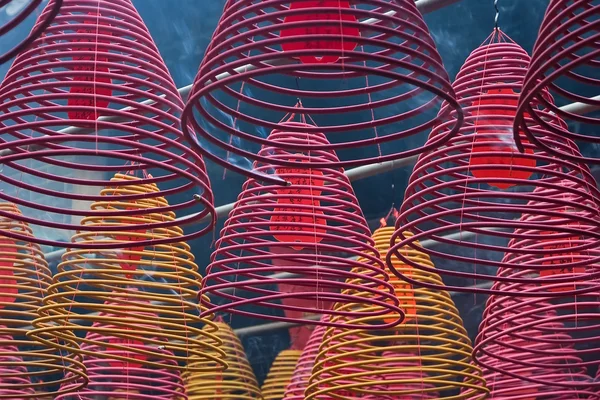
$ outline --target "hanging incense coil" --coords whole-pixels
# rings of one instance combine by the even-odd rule
[[[142,246],[168,244],[172,240],[189,240],[210,231],[215,223],[212,193],[202,158],[190,152],[180,130],[180,118],[183,102],[149,33],[130,0],[63,0],[61,11],[44,33],[17,57],[0,87],[0,152],[3,162],[3,172],[0,179],[8,188],[0,192],[0,199],[28,208],[26,216],[0,212],[1,216],[27,222],[34,230],[51,228],[52,233],[31,240],[41,244],[63,248],[75,232],[86,231],[91,234],[105,233],[109,227],[93,224],[80,225],[81,218],[87,216],[121,221],[112,230],[129,232],[141,214],[119,207],[89,211],[89,204],[93,202],[154,201],[153,214],[179,213],[179,221],[147,221],[146,230],[176,229],[180,225],[194,225],[181,239],[156,235],[143,239]],[[109,182],[110,177],[120,171],[132,171],[140,180],[139,184],[158,185],[161,190],[150,193],[138,193],[127,180]],[[81,242],[71,243],[72,248],[117,248],[121,243]],[[52,0],[38,20],[39,25],[58,2]],[[109,185],[114,186],[114,193],[99,193],[100,189]],[[169,197],[169,205],[163,205],[158,199]]]
[[[319,352],[319,348],[322,342],[326,327],[323,325],[318,325],[313,331],[297,363],[289,384],[287,385],[283,399],[288,400],[304,400],[305,398],[304,394],[317,356]],[[327,319],[327,316],[323,316],[322,319]]]
[[[42,304],[42,299],[47,293],[51,280],[51,272],[39,246],[31,242],[2,236],[0,240],[0,399],[37,399],[36,392],[42,389],[54,393],[61,393],[60,384],[72,383],[80,378],[79,385],[74,384],[73,390],[84,385],[86,380],[85,369],[80,357],[71,354],[65,355],[55,351],[55,344],[48,346],[31,339],[27,334],[32,321],[37,317],[37,310]],[[28,225],[19,221],[0,217],[0,229],[17,233],[24,237],[33,236],[32,231]],[[72,350],[76,347],[72,333],[65,332],[63,345],[65,349]],[[11,214],[22,213],[16,205],[8,203],[0,203],[0,209]],[[71,373],[71,377],[63,377],[65,372]],[[43,336],[49,340],[48,335]]]
[[[583,254],[600,245],[599,210],[600,194],[593,177],[586,166],[551,156],[527,143],[525,153],[518,153],[512,142],[511,129],[519,91],[529,64],[529,58],[526,52],[502,33],[494,33],[486,42],[472,53],[459,73],[454,84],[459,101],[465,111],[465,123],[458,136],[436,150],[421,155],[409,180],[393,240],[398,242],[392,248],[386,260],[391,271],[412,284],[440,290],[506,295],[511,293],[496,291],[490,288],[492,282],[515,282],[515,278],[506,277],[496,274],[498,268],[520,268],[526,273],[516,281],[536,283],[537,290],[529,292],[527,296],[564,295],[537,284],[555,269],[556,249],[576,237],[574,250]],[[445,282],[419,282],[395,270],[389,259],[393,253],[412,268],[441,274]],[[530,248],[520,250],[520,255],[531,255],[528,263],[501,261],[510,248],[510,239],[521,240],[519,232],[528,231]],[[411,260],[398,253],[398,249],[408,246],[417,250],[416,240],[437,242],[437,246],[426,246],[422,251],[435,260],[437,269],[417,260]],[[588,269],[577,278],[591,282],[584,290],[593,290],[600,275]],[[598,261],[595,256],[584,256],[569,264],[573,267],[584,267]],[[557,146],[578,153],[576,145],[566,139],[554,138]],[[543,116],[557,126],[567,126],[548,110]],[[447,129],[445,121],[432,131],[432,137]],[[404,230],[415,233],[411,238],[401,235]],[[537,133],[544,134],[543,128],[536,127]],[[553,245],[549,245],[548,239],[553,239]]]
[[[344,321],[345,326],[366,329],[363,324],[352,325],[352,319],[387,314],[397,316],[381,324],[391,327],[399,323],[403,316],[384,267],[370,236],[370,232],[348,178],[337,168],[285,168],[278,165],[280,160],[290,159],[334,161],[338,158],[330,152],[289,153],[278,149],[275,144],[279,142],[328,143],[324,135],[309,133],[302,135],[286,131],[289,126],[310,126],[301,115],[301,122],[287,121],[280,124],[280,129],[272,132],[269,139],[273,146],[267,146],[259,152],[272,160],[269,164],[256,164],[255,169],[262,172],[275,167],[279,174],[290,181],[292,185],[285,187],[263,184],[251,178],[245,182],[240,195],[224,226],[202,283],[202,294],[210,297],[211,302],[205,304],[209,312],[228,312],[249,317],[298,323],[336,325],[336,322],[315,320],[304,317],[316,314],[341,314],[351,317]],[[358,305],[364,312],[331,311],[333,301]],[[367,291],[371,296],[340,295],[340,290],[350,287]],[[370,270],[369,274],[352,273],[352,269]],[[303,287],[301,291],[286,290],[292,285]],[[359,262],[353,257],[363,256]],[[350,284],[348,278],[355,278]]]
[[[185,383],[188,400],[251,400],[260,399],[261,393],[254,373],[246,357],[244,349],[239,339],[228,324],[221,322],[216,322],[217,330],[215,334],[223,343],[222,348],[226,354],[225,360],[229,366],[225,372],[210,372],[210,365],[205,361],[203,367],[206,372],[185,372],[183,376]],[[193,359],[189,363],[194,364]],[[217,366],[213,364],[213,370]]]
[[[285,391],[292,378],[297,362],[298,362],[302,352],[297,350],[283,350],[278,355],[273,363],[265,380],[261,388],[263,400],[280,400],[284,397]]]
[[[418,356],[414,354],[390,351],[382,352],[382,358],[389,361],[385,361],[380,364],[384,368],[389,368],[390,372],[380,378],[378,386],[374,387],[377,394],[367,395],[359,398],[370,400],[430,400],[439,398],[439,394],[435,392],[435,387],[422,379],[428,375],[422,369]],[[412,392],[412,393],[402,396],[390,394],[399,389],[407,393]],[[406,383],[411,379],[415,382]]]
[[[286,389],[284,397],[285,400],[305,400],[305,391],[308,386],[310,377],[311,377],[315,362],[319,353],[319,349],[322,343],[327,328],[323,325],[318,325],[313,331],[306,346],[302,352],[301,356],[297,363],[291,380]],[[355,397],[350,391],[342,391],[339,395],[348,398],[354,399]],[[323,320],[328,319],[328,316],[322,316]]]
[[[600,351],[600,291],[581,290],[598,285],[595,281],[586,279],[584,273],[598,271],[600,266],[600,251],[596,248],[586,251],[574,251],[580,242],[575,237],[560,246],[553,243],[553,239],[548,238],[545,247],[551,247],[556,261],[552,263],[555,269],[537,284],[518,282],[516,278],[523,278],[527,272],[519,268],[503,268],[498,271],[499,276],[512,278],[511,283],[497,282],[494,289],[506,293],[523,293],[512,297],[493,295],[488,299],[474,352],[474,356],[495,385],[487,384],[492,391],[513,395],[516,400],[525,392],[534,396],[544,396],[548,393],[565,398],[593,398],[592,394],[599,390],[600,382],[592,382],[591,374],[600,366],[600,362],[595,355]],[[536,248],[529,238],[531,231],[524,229],[517,232],[522,240],[513,239],[509,244],[510,250],[503,259],[509,265],[528,265],[532,256],[521,252],[525,249],[531,253]],[[541,286],[550,293],[561,295],[529,299],[526,294],[539,291]],[[575,265],[581,258],[587,262],[582,266]],[[537,203],[537,207],[544,208],[547,204]],[[523,219],[530,222],[530,216],[525,215]],[[552,232],[545,232],[546,237],[550,236]],[[575,296],[569,294],[583,292]]]
[[[429,31],[413,0],[324,1],[254,0],[228,0],[196,77],[183,116],[183,131],[195,150],[223,166],[252,178],[270,183],[279,182],[276,178],[240,162],[245,159],[262,163],[271,162],[264,154],[255,153],[263,145],[285,152],[338,152],[341,160],[331,162],[317,159],[305,160],[281,160],[282,167],[344,168],[407,157],[438,146],[456,134],[462,122],[462,112],[455,100],[448,76]],[[271,143],[266,133],[279,128],[278,122],[286,113],[293,113],[296,100],[300,98],[320,125],[307,132],[325,134],[328,143]],[[435,123],[435,118],[426,118],[438,109],[443,100],[449,104],[444,113],[454,112],[457,118],[450,130],[423,146],[424,135]],[[305,134],[305,126],[289,126],[290,133]],[[396,145],[403,140],[402,150]]]
[[[488,393],[480,369],[471,363],[471,342],[458,312],[448,292],[433,290],[418,286],[414,287],[395,277],[390,280],[406,314],[406,318],[400,326],[374,331],[327,327],[306,393],[306,399],[337,398],[348,392],[355,396],[382,396],[376,398],[413,398],[464,399],[459,393],[461,388],[470,388],[478,392],[474,398],[485,399]],[[442,283],[439,275],[410,267],[392,256],[395,268],[418,282]],[[373,239],[382,258],[389,256],[388,251],[394,228],[384,227],[374,232]],[[427,264],[434,269],[432,261],[424,252],[406,247],[399,250],[406,258]],[[361,322],[365,325],[377,323],[376,317],[385,320],[387,316],[362,318]],[[353,310],[350,306],[336,303],[333,310]],[[342,326],[344,317],[332,316],[332,320]],[[408,238],[411,232],[403,232]],[[366,291],[359,295],[368,296]]]
[[[32,42],[42,35],[47,27],[48,27],[59,12],[64,0],[52,0],[52,5],[45,8],[43,15],[39,17],[37,23],[24,39],[8,51],[0,55],[0,65],[3,64],[31,45]],[[12,7],[17,9],[16,14],[12,14],[12,18],[0,28],[0,36],[3,36],[10,32],[18,30],[24,30],[22,23],[40,7],[42,0],[30,0],[21,10],[21,5],[19,1],[15,0],[1,0],[0,5],[9,16],[8,10]]]
[[[213,335],[217,328],[210,320],[212,316],[199,317],[199,313],[205,311],[196,301],[201,276],[188,243],[180,241],[184,236],[182,228],[175,227],[152,231],[134,230],[125,234],[117,230],[109,231],[99,238],[85,231],[73,236],[73,242],[93,245],[94,241],[109,242],[112,247],[122,246],[117,250],[90,250],[69,248],[63,257],[39,312],[41,316],[33,322],[35,329],[31,336],[52,335],[62,339],[70,330],[80,335],[76,340],[87,345],[76,351],[82,354],[103,359],[109,358],[161,369],[186,369],[204,371],[187,365],[191,357],[214,362],[217,367],[211,371],[216,372],[225,366],[219,338]],[[108,200],[91,204],[92,211],[104,208],[126,207],[140,213],[133,223],[144,226],[158,220],[175,221],[175,213],[158,214],[154,212],[156,203],[169,204],[163,196],[153,201],[149,195],[147,200],[133,202]],[[114,182],[127,181],[142,193],[159,192],[157,187],[130,176],[116,175]],[[133,237],[139,243],[152,242],[153,235],[168,239],[169,245],[125,247]],[[119,222],[90,217],[82,220],[83,227],[90,224],[111,228]],[[113,336],[129,344],[106,342],[103,338]],[[90,346],[98,346],[104,349],[101,353],[90,350]],[[102,192],[112,192],[112,187]],[[205,323],[208,328],[200,329]]]
[[[513,297],[493,295],[488,299],[473,355],[483,368],[492,395],[508,399],[535,399],[539,398],[568,399],[591,399],[596,397],[600,386],[600,382],[594,382],[590,374],[600,363],[596,356],[600,348],[599,335],[600,330],[599,317],[600,298],[597,292],[570,299],[535,298]],[[532,286],[522,285],[520,289],[524,292],[533,290]],[[503,285],[497,283],[498,289],[502,289]]]
[[[594,164],[600,164],[600,158],[587,151],[584,155],[554,146],[554,137],[565,138],[581,143],[581,149],[593,148],[600,144],[600,136],[597,129],[600,124],[600,116],[592,111],[600,109],[600,79],[596,71],[600,65],[600,30],[598,20],[600,16],[600,0],[552,0],[548,6],[533,50],[532,61],[523,85],[523,90],[519,99],[519,108],[514,121],[515,132],[522,130],[528,140],[548,152],[569,160]],[[587,115],[581,115],[569,107],[559,108],[545,95],[546,88],[561,98],[565,103],[581,103],[579,109],[584,109]],[[544,117],[545,112],[540,112],[540,104],[547,110],[577,127],[577,132],[573,132],[563,127],[554,125]],[[538,135],[531,125],[540,125],[547,132],[543,135]],[[515,139],[518,146],[522,148],[523,137],[516,135]],[[533,121],[523,117],[527,114],[532,115]]]
[[[176,365],[173,354],[167,350],[162,350],[162,354],[151,355],[156,363],[172,364],[170,368],[160,368],[143,366],[141,362],[142,356],[133,356],[141,361],[133,362],[125,362],[111,358],[111,355],[129,355],[127,350],[106,349],[105,346],[82,344],[82,350],[95,354],[103,353],[103,357],[97,357],[93,355],[86,355],[83,360],[88,372],[89,382],[85,388],[73,393],[58,396],[55,400],[95,400],[99,398],[111,400],[187,400],[183,383],[178,371],[172,371]],[[92,332],[86,335],[86,339],[96,342],[120,344],[125,346],[156,353],[156,349],[152,346],[136,341],[124,340],[115,336]],[[146,317],[152,317],[151,313],[146,313]],[[103,325],[99,323],[97,327]]]

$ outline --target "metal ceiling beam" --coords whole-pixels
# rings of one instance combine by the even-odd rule
[[[412,157],[395,160],[382,163],[371,164],[347,170],[345,172],[351,182],[360,180],[414,164],[419,156],[412,156]],[[600,108],[590,104],[577,102],[560,107],[562,111],[584,115],[600,110]],[[229,203],[215,208],[215,212],[218,218],[227,216],[233,209],[235,203]],[[46,258],[49,262],[59,259],[66,250],[62,249],[51,252],[45,254]],[[590,98],[597,101],[600,100],[600,95]],[[178,217],[178,219],[190,219],[190,216]],[[206,222],[209,217],[206,217],[198,222]]]
[[[306,318],[307,323],[299,322],[294,323],[284,322],[275,322],[234,329],[234,331],[238,336],[251,335],[258,335],[280,330],[288,329],[294,327],[307,325],[320,318],[320,315],[313,315]],[[488,289],[492,286],[493,282],[486,282],[486,283],[475,285],[472,287]],[[464,292],[449,292],[450,296],[464,295]]]

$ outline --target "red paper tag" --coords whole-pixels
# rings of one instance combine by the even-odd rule
[[[522,157],[513,140],[513,134],[512,119],[494,119],[489,117],[490,115],[509,116],[514,117],[518,100],[515,92],[509,88],[503,89],[491,89],[481,96],[480,100],[473,103],[473,107],[482,106],[487,106],[480,110],[474,109],[471,113],[475,116],[483,115],[475,118],[475,139],[473,149],[473,153],[468,164],[472,167],[491,164],[501,164],[506,166],[500,169],[483,169],[471,168],[471,173],[477,178],[504,178],[527,179],[531,176],[532,172],[524,171],[518,167],[536,167],[536,160]],[[489,185],[502,189],[506,189],[514,185],[503,182],[490,182]],[[488,151],[501,152],[505,154],[501,156],[476,155],[475,154]],[[489,105],[507,105],[514,106],[514,109],[490,109]],[[514,95],[514,98],[501,100],[494,96],[499,94],[504,95]],[[483,145],[477,143],[488,142],[496,138],[498,142]],[[532,148],[525,148],[525,154],[533,154]],[[522,139],[525,146],[529,143],[526,139]],[[494,138],[490,138],[490,134],[495,134]]]
[[[280,223],[284,225],[271,225],[270,229],[275,239],[282,242],[318,243],[323,239],[319,234],[326,233],[327,220],[320,216],[324,215],[323,211],[316,209],[321,206],[319,198],[307,199],[301,199],[293,196],[298,195],[304,195],[316,197],[322,193],[321,189],[324,185],[323,175],[322,171],[306,168],[285,168],[277,168],[277,173],[292,184],[276,190],[277,195],[287,195],[291,197],[277,199],[278,206],[274,208],[274,213],[270,220],[273,223]],[[315,209],[303,209],[296,207],[300,204],[315,207]],[[314,235],[298,235],[293,232],[309,232]],[[291,246],[296,250],[301,250],[305,246]],[[300,223],[310,224],[312,226],[299,226]],[[281,215],[280,212],[287,212],[287,215]],[[286,177],[287,173],[293,176]],[[297,187],[302,184],[305,187]],[[280,232],[290,232],[284,234]]]
[[[103,77],[88,73],[84,75],[75,75],[72,81],[81,82],[86,82],[87,84],[83,86],[72,86],[69,92],[72,94],[88,94],[112,96],[112,89],[96,86],[95,83],[112,83],[109,78]],[[67,102],[68,106],[83,106],[94,107],[96,111],[68,111],[68,119],[79,119],[94,120],[98,118],[98,109],[107,108],[109,104],[108,100],[93,98],[74,98],[70,97]],[[99,44],[110,42],[100,39],[96,42],[95,40],[87,38],[82,38],[74,41],[82,45],[73,45],[73,51],[86,51],[95,52],[95,56],[77,56],[73,57],[73,61],[90,61],[95,59],[98,62],[106,62],[109,58],[99,55],[102,53],[107,53],[108,49]],[[107,31],[97,30],[96,19],[83,21],[86,24],[94,25],[88,29],[80,29],[76,33],[89,34],[96,34],[109,35],[112,33]],[[74,66],[74,71],[82,71],[109,72],[108,68],[86,64]],[[100,25],[108,26],[109,24],[100,22]],[[87,15],[97,16],[93,12]]]
[[[416,305],[416,300],[414,295],[414,291],[412,285],[408,283],[396,283],[394,286],[396,295],[399,299],[400,303],[400,307],[403,309],[407,316],[406,321],[410,319],[410,316],[416,316],[417,312]],[[385,322],[393,322],[395,319],[390,320]]]
[[[411,284],[409,283],[394,282],[394,292],[400,303],[399,305],[401,309],[405,312],[406,316],[402,323],[405,323],[416,316],[417,312],[416,305],[416,300],[414,295],[414,291]],[[389,324],[397,321],[397,316],[392,318],[384,318],[384,322]],[[384,286],[380,286],[378,290],[386,292],[387,290]],[[386,299],[386,302],[391,305],[393,304],[392,299]]]
[[[118,258],[127,262],[120,263],[122,269],[132,271],[136,270],[140,260],[141,260],[142,256],[138,254],[134,254],[124,253],[117,250],[117,258]],[[115,235],[115,239],[118,241],[127,242],[132,242],[139,241],[143,240],[143,237],[137,236],[132,236],[124,234],[122,235]],[[145,246],[135,246],[137,247],[125,248],[123,250],[128,250],[140,252],[144,250]],[[146,231],[142,229],[143,230],[137,230],[131,232],[136,233],[142,234]],[[131,274],[127,274],[126,277],[131,279],[132,275]],[[138,224],[143,223],[140,221],[132,222]],[[136,209],[128,207],[127,210],[131,210]]]
[[[565,239],[566,242],[558,244],[555,243],[551,245],[542,247],[546,250],[554,250],[556,255],[560,255],[559,259],[541,262],[543,266],[556,266],[556,268],[550,269],[544,269],[540,271],[540,278],[548,278],[553,276],[560,277],[560,275],[571,274],[581,274],[585,273],[585,267],[582,266],[573,268],[575,267],[562,266],[562,265],[574,262],[576,253],[569,252],[565,252],[564,249],[568,249],[572,247],[571,243],[571,239]],[[564,283],[563,285],[556,287],[550,288],[549,291],[554,292],[559,292],[575,290],[576,289],[576,285],[572,283]],[[547,234],[551,234],[551,232],[543,232],[542,235]],[[545,283],[549,285],[551,283]]]
[[[292,1],[290,10],[307,9],[313,9],[311,13],[297,14],[285,17],[283,23],[288,23],[305,21],[328,20],[334,22],[330,25],[315,26],[309,23],[305,27],[288,28],[282,29],[280,35],[282,38],[291,37],[298,37],[304,39],[283,43],[282,46],[283,51],[290,51],[310,49],[316,49],[320,50],[331,49],[349,51],[356,49],[357,43],[347,39],[352,36],[356,37],[360,36],[360,30],[356,27],[350,27],[345,24],[341,27],[341,21],[357,22],[356,16],[341,12],[320,12],[318,8],[327,7],[334,7],[340,9],[349,9],[350,5],[349,1],[343,0],[307,0],[303,1]],[[298,57],[302,63],[335,63],[340,57],[331,55],[319,57],[309,55]],[[344,36],[344,40],[328,40],[318,39],[318,35],[335,35]]]
[[[0,261],[0,303],[13,303],[16,299],[16,294],[18,293],[17,282],[15,278],[10,278],[14,276],[14,261]],[[16,260],[15,254],[18,250],[15,241],[9,238],[0,238],[0,257]],[[4,287],[4,285],[15,285],[15,287]],[[0,309],[4,308],[4,305],[0,304]]]
[[[120,345],[133,348],[134,347],[141,348],[145,344],[141,341],[133,339],[115,338],[111,338],[108,342],[112,344]],[[133,368],[141,368],[143,364],[139,363],[135,363],[127,361],[112,360],[107,363],[114,368],[121,368],[127,370]],[[121,356],[135,359],[136,360],[144,361],[148,358],[145,355],[132,352],[125,350],[121,350],[113,349],[112,352],[118,352],[118,355]],[[130,330],[130,328],[126,328],[124,329]]]
[[[575,245],[580,242],[580,238],[576,236],[561,239],[557,244],[555,239],[542,240],[542,242],[548,242],[553,243],[542,248],[551,251],[551,254],[560,258],[542,262],[543,266],[556,266],[556,268],[540,270],[540,278],[546,278],[568,274],[583,274],[586,270],[584,266],[574,267],[562,266],[566,264],[572,263],[579,258],[577,253],[565,251],[571,248]],[[563,285],[548,289],[552,292],[558,292],[576,290],[575,284],[571,283],[564,283]],[[540,234],[542,237],[551,235],[557,233],[554,231],[545,231]],[[560,211],[569,214],[575,211],[570,207]],[[567,226],[579,227],[579,223],[576,222],[567,224]],[[551,217],[551,220],[561,220],[557,217]]]

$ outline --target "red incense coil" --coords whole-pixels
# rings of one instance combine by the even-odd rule
[[[212,322],[213,315],[206,313],[201,318],[198,313],[206,310],[197,304],[197,294],[202,276],[199,272],[189,245],[183,241],[183,229],[178,227],[157,229],[150,233],[120,232],[112,227],[119,223],[94,216],[82,219],[82,226],[93,225],[113,229],[105,236],[99,237],[84,230],[71,238],[74,243],[110,242],[118,250],[90,250],[69,248],[63,257],[39,312],[39,317],[33,322],[34,330],[29,334],[37,338],[43,334],[67,340],[67,332],[76,332],[79,336],[71,340],[88,345],[72,351],[89,356],[118,361],[108,361],[110,366],[117,367],[121,364],[135,368],[146,366],[160,369],[199,370],[204,369],[186,365],[191,357],[196,357],[199,361],[208,360],[214,363],[216,372],[225,366],[223,350],[219,348],[221,341],[214,334],[217,328]],[[109,195],[106,201],[92,203],[91,210],[130,207],[143,214],[136,218],[135,226],[148,225],[155,221],[176,221],[174,212],[160,214],[155,212],[157,204],[168,206],[168,201],[163,197],[145,199],[134,203],[110,200]],[[170,244],[144,247],[141,251],[125,247],[127,242],[118,239],[123,234],[140,237],[143,243],[154,237],[167,238]],[[154,194],[160,190],[155,186],[129,175],[116,175],[113,182],[128,181],[133,192]],[[104,352],[93,352],[90,346],[104,348]],[[113,189],[108,187],[102,193],[112,193]],[[106,342],[105,337],[115,338]]]
[[[438,273],[444,278],[444,283],[417,282],[409,276],[399,273],[399,277],[413,284],[443,290],[480,293],[519,294],[508,286],[502,293],[485,286],[489,281],[544,283],[524,296],[562,296],[574,294],[574,290],[558,291],[550,284],[578,280],[589,281],[581,291],[593,290],[600,282],[598,272],[584,269],[600,260],[589,252],[600,244],[600,193],[587,166],[551,156],[527,143],[525,153],[519,153],[514,146],[510,133],[512,117],[516,111],[515,103],[529,64],[528,54],[504,34],[496,30],[486,42],[469,56],[454,83],[458,98],[465,110],[465,123],[458,136],[436,150],[421,155],[410,178],[392,241],[399,241],[392,248],[386,261],[392,272],[396,273],[390,259],[393,253],[413,268]],[[416,241],[433,240],[439,245],[419,249],[435,260],[436,269],[398,253],[398,249],[407,246],[417,250]],[[524,270],[523,276],[505,277],[495,272],[502,267]],[[576,145],[566,139],[554,138],[556,146],[578,153]],[[573,269],[574,275],[552,276],[558,262]],[[564,122],[548,111],[544,117],[557,126],[565,126]],[[519,250],[508,244],[512,240],[527,240],[527,245]],[[431,138],[445,130],[448,121],[432,130]],[[508,252],[515,252],[515,259],[502,257]],[[407,238],[401,231],[411,231],[415,235]],[[536,127],[537,133],[544,134],[544,129]]]
[[[64,0],[60,13],[46,30],[44,36],[36,40],[16,58],[0,88],[0,150],[4,169],[0,180],[13,189],[0,192],[0,198],[30,209],[25,215],[13,216],[31,225],[33,229],[52,228],[54,234],[35,239],[36,243],[61,247],[75,231],[99,234],[111,230],[123,232],[171,229],[180,224],[193,225],[181,240],[188,240],[210,231],[214,225],[213,197],[202,158],[190,152],[180,130],[180,118],[183,102],[148,31],[130,0]],[[183,218],[177,221],[150,221],[132,230],[141,213],[125,207],[90,211],[87,207],[91,201],[154,202],[153,211],[158,214],[176,212]],[[111,182],[115,193],[100,193],[114,173],[127,172],[140,178],[142,184],[156,184],[161,189],[152,193],[131,193],[128,181]],[[109,220],[119,219],[122,223],[111,228],[92,224],[79,226],[80,218],[91,215]],[[153,236],[140,241],[130,240],[132,246],[149,246],[169,243],[171,237]],[[70,245],[81,248],[116,248],[116,242],[80,243]],[[42,24],[57,2],[52,0],[37,23]],[[169,205],[161,204],[157,199],[169,196]],[[1,216],[14,217],[4,211]]]
[[[188,398],[179,394],[185,391],[179,371],[173,371],[174,355],[168,350],[163,350],[157,354],[154,346],[137,341],[134,345],[130,340],[124,340],[116,336],[90,331],[85,338],[95,343],[118,343],[126,347],[133,347],[153,353],[154,362],[158,364],[171,364],[170,368],[150,367],[144,367],[140,364],[125,362],[113,358],[110,356],[121,355],[130,356],[127,350],[117,350],[94,344],[82,344],[81,349],[89,353],[84,358],[89,380],[86,387],[76,392],[58,396],[55,400],[93,400],[104,397],[108,400],[185,400]],[[139,313],[139,315],[151,318],[157,318],[151,313]],[[101,323],[97,323],[95,328],[103,327]],[[104,328],[117,328],[113,326],[105,326]],[[102,357],[95,356],[102,353]]]
[[[255,152],[262,146],[271,146],[278,151],[295,152],[320,151],[337,151],[341,161],[327,162],[315,158],[302,165],[298,160],[281,159],[281,165],[289,167],[335,168],[355,166],[407,157],[436,147],[455,135],[462,122],[462,112],[455,100],[449,79],[428,29],[413,0],[318,0],[228,0],[196,77],[183,117],[183,131],[195,150],[223,166],[256,179],[271,183],[281,182],[267,171],[259,172],[241,164],[244,159],[268,164],[268,156]],[[309,133],[323,133],[330,140],[325,143],[270,143],[265,133],[279,128],[278,121],[287,113],[293,113],[297,99],[301,99],[320,127],[310,127]],[[423,146],[424,135],[438,120],[433,116],[443,100],[448,102],[443,114],[453,112],[457,117],[450,129]],[[292,125],[289,131],[301,135],[306,128]]]
[[[32,42],[42,35],[47,27],[48,27],[59,12],[64,0],[53,0],[51,6],[47,6],[43,14],[39,19],[38,22],[22,41],[8,51],[0,55],[0,65],[14,57],[23,50],[30,46]],[[21,9],[6,23],[0,27],[0,36],[4,36],[8,33],[16,30],[23,29],[22,23],[37,10],[42,3],[42,0],[31,0]],[[16,7],[20,6],[16,0],[0,0],[0,7],[7,8],[12,6]]]
[[[313,330],[297,363],[290,382],[286,388],[283,399],[288,400],[304,400],[305,398],[304,393],[313,369],[316,358],[319,352],[319,348],[322,342],[326,329],[325,325],[319,325]],[[328,317],[323,315],[322,320],[325,321]]]
[[[61,354],[54,348],[59,344],[46,334],[41,335],[52,343],[48,345],[33,340],[27,335],[31,324],[38,315],[37,310],[42,304],[42,300],[47,294],[51,279],[51,272],[39,246],[29,241],[0,237],[0,395],[0,399],[14,400],[19,399],[37,399],[37,391],[44,390],[54,394],[62,393],[61,384],[71,384],[74,391],[86,383],[85,367],[81,362],[81,358],[72,354]],[[17,233],[21,236],[32,237],[32,230],[25,223],[0,216],[0,229]],[[74,336],[71,332],[65,332],[65,341],[61,344],[68,353],[75,349]],[[15,215],[22,213],[15,204],[0,203],[0,210]]]
[[[524,400],[541,398],[564,399],[597,399],[600,382],[594,382],[587,371],[594,370],[600,363],[597,356],[600,349],[599,296],[596,292],[565,299],[512,297],[492,295],[488,300],[474,351],[475,360],[484,368],[485,376],[493,397]],[[519,285],[523,293],[534,290],[533,285]],[[502,290],[505,285],[498,283],[497,289]]]
[[[428,400],[441,398],[439,394],[435,392],[435,387],[427,381],[428,376],[420,362],[418,355],[414,354],[395,351],[384,351],[382,354],[382,367],[390,370],[390,372],[380,377],[380,386],[374,388],[380,393],[367,395],[360,398],[368,400]],[[395,391],[407,392],[408,394],[402,395],[389,394]],[[413,391],[413,393],[408,393],[409,391]]]
[[[580,115],[570,107],[560,108],[551,101],[545,93],[546,87],[566,103],[581,103],[579,109],[586,109],[587,113],[600,108],[600,78],[597,73],[600,63],[600,0],[552,0],[548,6],[533,50],[532,61],[523,84],[523,90],[519,99],[519,108],[514,121],[515,132],[522,130],[528,140],[548,152],[569,160],[594,164],[600,164],[600,158],[589,154],[584,155],[554,146],[554,136],[568,139],[581,143],[582,148],[598,146],[600,142],[598,131],[600,117],[597,112],[590,115]],[[577,133],[553,124],[545,118],[545,112],[541,112],[540,105],[557,116],[577,126]],[[540,136],[531,125],[541,125],[546,132]],[[516,135],[515,139],[518,146],[522,148],[523,137]],[[533,115],[533,120],[523,117],[527,114]]]
[[[247,180],[239,197],[224,226],[202,283],[202,294],[210,297],[206,312],[227,312],[264,319],[336,326],[340,324],[308,320],[302,317],[304,313],[313,314],[317,313],[348,316],[343,326],[367,329],[363,324],[354,324],[353,319],[386,314],[391,318],[368,327],[374,329],[398,324],[403,316],[379,255],[373,244],[368,227],[348,179],[339,168],[304,168],[287,169],[283,176],[298,183],[286,187],[262,184],[253,179]],[[313,151],[302,153],[290,153],[277,147],[277,143],[328,143],[324,135],[306,132],[302,135],[287,130],[288,127],[311,127],[305,122],[289,122],[284,122],[268,137],[273,146],[266,146],[259,152],[271,161],[266,164],[257,163],[254,168],[260,172],[279,167],[279,161],[288,159],[317,160],[323,163],[334,162],[338,159],[333,152]],[[331,310],[330,304],[334,301],[363,308],[362,312],[340,311]],[[353,288],[369,293],[371,297],[340,294],[341,289]],[[302,292],[286,292],[286,285],[298,285],[304,288]],[[356,274],[352,269],[369,270],[369,274]],[[275,311],[284,311],[285,315],[276,315]],[[345,282],[349,277],[354,279],[352,283]]]

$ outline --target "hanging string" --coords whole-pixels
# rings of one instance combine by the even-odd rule
[[[497,30],[499,29],[498,25],[499,15],[498,0],[494,0],[495,15],[494,24],[494,29]]]

